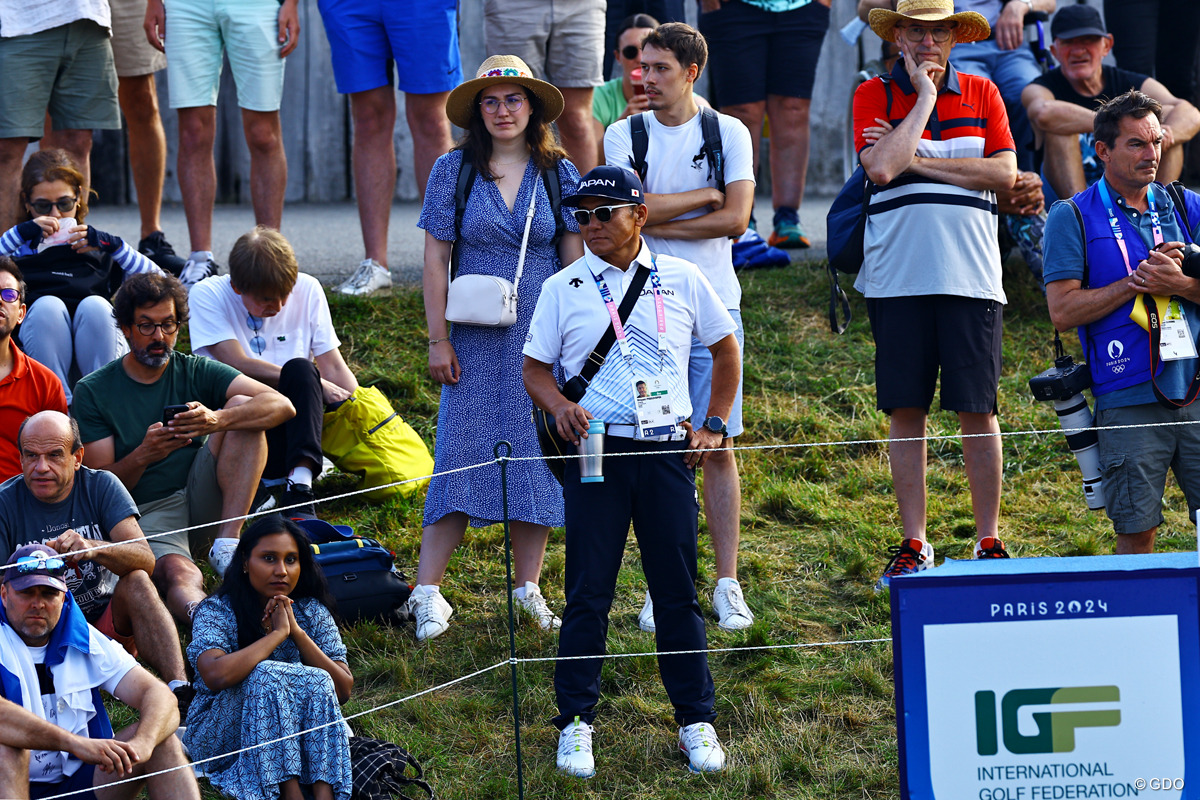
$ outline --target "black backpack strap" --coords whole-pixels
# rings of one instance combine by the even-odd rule
[[[616,331],[611,323],[589,356],[579,374],[585,384],[589,384],[605,361],[608,353],[616,339]],[[644,287],[650,272],[649,268],[639,265],[636,273],[618,308],[618,315],[623,325],[626,322]]]
[[[722,145],[720,134],[719,119],[717,112],[711,108],[705,107],[700,109],[704,150],[710,165],[710,178],[715,178],[717,190],[724,193],[726,189],[724,177],[724,165]]]
[[[1184,196],[1185,186],[1179,181],[1175,181],[1165,186],[1165,188],[1183,224],[1187,237],[1190,239],[1192,235],[1192,224],[1188,216],[1187,207]]]
[[[464,150],[458,172],[454,200],[454,239],[452,243],[450,274],[451,281],[457,275],[459,259],[459,241],[461,237],[462,225],[465,214],[466,204],[477,173],[470,153]]]
[[[556,248],[566,231],[566,226],[561,213],[561,202],[562,198],[560,177],[557,163],[551,168],[543,171],[542,176],[545,187],[551,206],[555,222],[555,232],[550,246]]]
[[[631,165],[641,180],[645,181],[647,169],[646,157],[648,146],[648,133],[643,113],[633,115],[628,118],[630,130],[632,150]]]

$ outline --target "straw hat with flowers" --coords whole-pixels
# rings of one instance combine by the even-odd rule
[[[955,13],[953,0],[898,0],[895,11],[877,8],[870,11],[868,19],[871,29],[882,39],[889,42],[894,41],[893,30],[897,24],[903,20],[926,23],[935,22],[954,23],[954,41],[958,43],[969,43],[987,39],[990,35],[990,28],[985,18],[978,13],[970,11]]]
[[[451,122],[461,128],[469,127],[478,94],[487,87],[498,84],[515,84],[521,86],[540,100],[545,108],[545,122],[550,123],[557,119],[565,106],[561,92],[552,84],[535,78],[526,63],[518,57],[510,55],[496,55],[488,58],[481,65],[474,79],[466,81],[451,91],[446,103],[446,113]]]

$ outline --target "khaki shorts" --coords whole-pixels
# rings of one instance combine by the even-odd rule
[[[0,75],[4,76],[0,90],[0,138],[20,138],[39,139],[43,136],[45,116],[49,112],[54,130],[72,130],[121,129],[121,122],[117,96],[117,81],[108,31],[90,20],[81,20],[29,35],[0,39]]]
[[[147,539],[156,560],[171,552],[192,559],[195,552],[203,559],[216,536],[217,528],[212,523],[220,519],[223,498],[216,474],[216,458],[206,445],[197,453],[189,473],[186,487],[164,498],[141,505],[140,526]],[[208,526],[187,531],[180,530],[194,525]],[[164,536],[154,536],[167,531],[175,531]]]
[[[134,77],[152,74],[166,67],[166,55],[155,48],[149,43],[143,27],[147,6],[147,0],[110,0],[112,31],[112,50],[118,77]]]
[[[488,54],[516,55],[526,62],[536,78],[545,80],[560,88],[592,88],[604,83],[602,74],[606,17],[606,3],[601,0],[485,0],[484,9],[485,46]]]

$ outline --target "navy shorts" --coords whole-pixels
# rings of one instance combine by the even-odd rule
[[[930,408],[940,372],[941,382],[941,409],[950,411],[972,413],[996,413],[1001,364],[1002,306],[998,301],[947,295],[928,295],[907,297],[867,298],[867,309],[876,346],[875,368],[876,372],[877,408],[887,413],[896,408]]]
[[[719,10],[699,15],[699,29],[706,39],[709,47],[709,67],[714,97],[709,98],[717,107],[762,102],[770,95],[811,99],[819,54],[830,20],[830,9],[815,0],[797,9],[783,12],[773,12],[736,0],[721,4]]]
[[[97,800],[93,790],[95,766],[85,763],[71,776],[61,781],[52,783],[42,782],[30,782],[30,794],[31,800],[36,800],[61,794],[78,792],[72,795],[72,800]]]

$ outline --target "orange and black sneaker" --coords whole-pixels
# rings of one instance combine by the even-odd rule
[[[781,207],[775,211],[773,222],[773,230],[768,239],[768,244],[772,247],[784,249],[805,249],[811,246],[809,240],[799,227],[799,220],[797,210],[786,207]]]
[[[975,559],[1010,558],[1001,539],[994,537],[985,537],[978,542],[975,552]]]
[[[933,566],[934,552],[932,545],[927,542],[913,538],[903,540],[900,546],[889,548],[888,552],[891,557],[881,576],[875,585],[875,591],[880,592],[889,586],[890,579],[894,577],[913,574]]]

